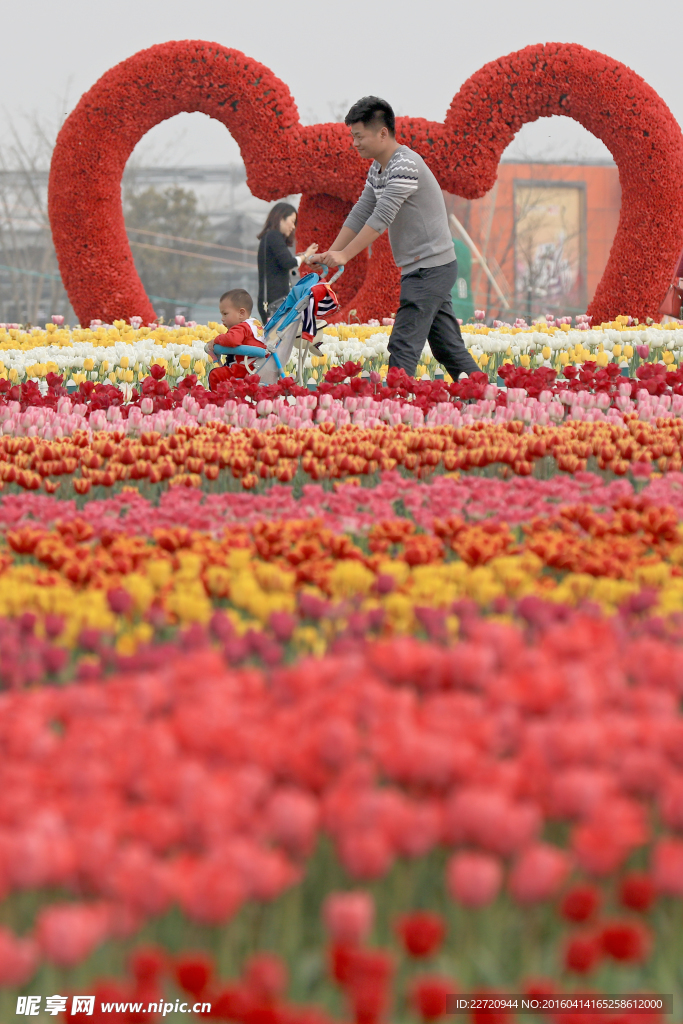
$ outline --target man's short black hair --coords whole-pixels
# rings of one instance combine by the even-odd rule
[[[225,292],[220,298],[219,304],[226,300],[237,310],[244,309],[250,314],[253,308],[253,300],[250,294],[244,289],[236,288]]]
[[[345,124],[350,126],[361,121],[366,126],[377,128],[386,127],[392,137],[395,135],[395,117],[393,109],[387,101],[375,96],[368,96],[360,99],[351,107],[345,118]]]

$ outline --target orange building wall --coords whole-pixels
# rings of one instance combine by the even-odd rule
[[[501,163],[496,186],[482,199],[470,201],[446,194],[447,207],[462,223],[481,252],[498,263],[509,288],[515,307],[514,224],[514,181],[542,181],[583,182],[585,189],[585,237],[583,241],[586,277],[585,288],[587,303],[591,299],[604,270],[619,220],[621,193],[617,167],[610,164]],[[490,315],[509,320],[510,312],[505,310],[475,261],[472,272],[472,284],[475,308],[486,308]],[[485,239],[490,226],[488,245]],[[519,314],[524,315],[525,309],[520,307]],[[562,310],[551,310],[557,314]]]

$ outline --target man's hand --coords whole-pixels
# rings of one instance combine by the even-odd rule
[[[343,251],[336,251],[330,250],[324,253],[316,255],[316,262],[320,264],[325,264],[331,269],[335,269],[344,266],[348,259]]]

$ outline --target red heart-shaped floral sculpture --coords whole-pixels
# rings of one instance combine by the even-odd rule
[[[347,127],[336,123],[302,127],[290,91],[271,71],[235,50],[197,40],[164,43],[142,51],[110,70],[84,95],[58,135],[49,180],[49,213],[62,279],[81,323],[140,315],[150,321],[155,315],[136,271],[126,234],[121,205],[121,179],[127,159],[137,143],[152,126],[181,112],[200,111],[223,122],[239,144],[252,193],[267,200],[302,192],[298,235],[307,242],[314,237],[327,247],[362,187],[367,167],[352,147]],[[577,45],[547,44],[532,46],[486,65],[466,82],[451,104],[444,124],[406,117],[397,119],[397,138],[424,156],[444,189],[470,199],[484,195],[494,183],[501,154],[524,123],[555,114],[571,116],[604,142],[617,162],[622,190],[621,216],[608,264],[589,310],[597,323],[625,312],[643,319],[657,314],[683,243],[683,136],[667,105],[638,75],[616,60]],[[360,256],[349,267],[341,290],[346,312],[353,305],[361,319],[388,313],[396,308],[399,280],[385,234],[375,243],[371,257]]]

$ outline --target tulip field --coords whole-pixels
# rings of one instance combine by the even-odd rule
[[[626,316],[592,329],[586,317],[486,327],[480,316],[462,334],[481,371],[457,382],[444,378],[426,345],[415,379],[387,365],[391,323],[333,324],[304,366],[304,381],[265,386],[237,371],[210,391],[204,345],[224,330],[218,324],[143,327],[140,318],[70,330],[58,318],[44,330],[0,327],[0,1021],[13,1020],[21,997],[95,995],[94,1020],[153,1021],[176,1011],[239,1024],[430,1024],[445,1018],[456,993],[674,995],[674,1016],[611,1007],[587,1016],[595,1024],[681,1020],[683,946],[683,331],[678,324],[639,324]],[[494,1024],[528,1019],[514,1004],[498,1011]],[[492,1015],[473,1011],[466,1020],[481,1024]]]

